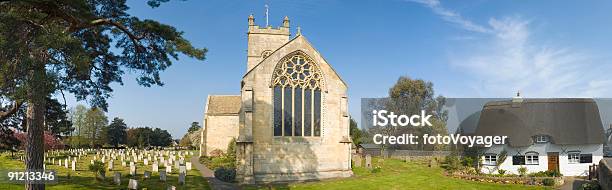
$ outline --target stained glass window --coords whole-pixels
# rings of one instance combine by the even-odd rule
[[[323,79],[320,70],[314,61],[301,52],[295,52],[282,59],[277,65],[273,73],[272,82],[274,97],[274,136],[320,136],[321,124],[321,91],[323,84]]]

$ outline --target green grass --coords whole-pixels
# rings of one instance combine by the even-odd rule
[[[258,186],[249,186],[244,189],[339,189],[345,189],[349,190],[364,189],[431,189],[474,190],[507,189],[513,190],[516,189],[552,189],[547,187],[533,186],[483,183],[453,178],[443,175],[443,169],[438,167],[428,168],[427,164],[419,163],[406,163],[400,160],[391,159],[387,159],[379,164],[383,170],[377,173],[373,173],[368,169],[361,167],[354,168],[354,177],[341,179],[336,179],[313,182],[278,185]],[[373,159],[373,163],[377,166],[377,159]]]
[[[121,166],[120,159],[114,161],[114,170],[106,172],[106,179],[103,181],[96,181],[95,176],[93,172],[88,171],[88,166],[94,155],[90,155],[86,157],[81,157],[76,166],[77,171],[71,171],[71,169],[49,164],[46,165],[47,170],[56,170],[60,181],[56,184],[50,184],[46,185],[46,189],[56,190],[75,189],[126,189],[129,181],[129,165],[126,167]],[[167,186],[173,185],[180,189],[210,189],[206,179],[202,177],[195,167],[192,167],[192,170],[187,172],[186,181],[185,185],[178,185],[178,170],[173,167],[173,173],[167,176],[167,182],[159,182],[159,173],[152,173],[151,178],[143,181],[143,174],[145,170],[151,171],[151,161],[148,166],[144,166],[141,161],[137,165],[137,174],[136,178],[138,181],[139,189],[145,188],[150,189],[166,189]],[[23,169],[25,165],[17,159],[10,159],[10,153],[5,153],[0,155],[0,170]],[[0,183],[0,189],[8,189],[15,190],[24,188],[24,184],[14,184]],[[113,176],[115,171],[121,172],[121,186],[114,185]],[[165,169],[162,164],[159,168],[160,172]],[[69,173],[70,179],[66,178]]]

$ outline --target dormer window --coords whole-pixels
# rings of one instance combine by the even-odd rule
[[[549,137],[545,135],[537,135],[539,136],[535,136],[535,142],[538,143],[545,143],[549,142]]]

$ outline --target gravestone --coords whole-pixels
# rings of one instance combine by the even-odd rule
[[[154,172],[158,172],[159,170],[158,171],[158,167],[157,163],[153,163],[152,166],[152,171]]]
[[[144,174],[144,178],[146,179],[150,178],[151,174],[151,172],[149,171],[145,171]]]
[[[175,162],[174,167],[175,165],[175,167],[177,170],[180,166],[179,162]]]
[[[108,164],[108,168],[109,170],[113,170],[113,164],[114,166],[113,160],[110,160]]]
[[[76,161],[72,161],[71,164],[71,169],[72,171],[76,171]]]
[[[164,171],[160,171],[160,181],[161,181],[165,182],[166,180],[166,172]]]
[[[64,163],[64,167],[67,168],[68,168],[68,159],[65,159]]]
[[[361,167],[362,162],[361,155],[356,155],[354,158],[354,166],[357,167]]]
[[[365,165],[367,168],[372,168],[371,159],[371,155],[369,154],[367,154],[365,160],[366,164],[365,162]]]
[[[172,173],[172,167],[166,167],[166,173]]]
[[[128,189],[130,189],[137,190],[138,188],[138,184],[136,180],[135,179],[131,179],[129,180]]]
[[[121,183],[121,174],[120,172],[116,172],[115,171],[113,180],[116,185],[120,185]]]
[[[192,167],[192,163],[190,162],[186,162],[186,167],[187,171],[191,171]]]
[[[130,175],[135,176],[136,174],[136,166],[135,165],[131,165],[130,168]]]
[[[144,161],[143,161],[145,166],[148,165],[148,159],[144,159]]]
[[[120,162],[122,163],[122,167],[126,167],[126,162],[124,161]]]
[[[184,185],[185,183],[185,175],[187,174],[183,173],[179,173],[179,177],[178,180],[180,185]]]
[[[186,166],[180,166],[179,169],[179,173],[186,173]]]

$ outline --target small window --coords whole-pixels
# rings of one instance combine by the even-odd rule
[[[484,156],[484,163],[482,164],[487,165],[496,165],[497,163],[497,155],[493,154],[489,154]]]
[[[525,156],[521,155],[517,155],[512,157],[513,165],[525,165]]]
[[[525,155],[525,164],[528,165],[539,165],[539,154],[534,152],[530,152]]]
[[[544,135],[539,135],[535,137],[536,143],[545,143],[549,142],[549,140],[548,136]]]
[[[571,152],[569,153],[568,154],[568,162],[571,163],[580,163],[580,153],[578,152]]]
[[[580,163],[592,163],[592,154],[580,154]]]

